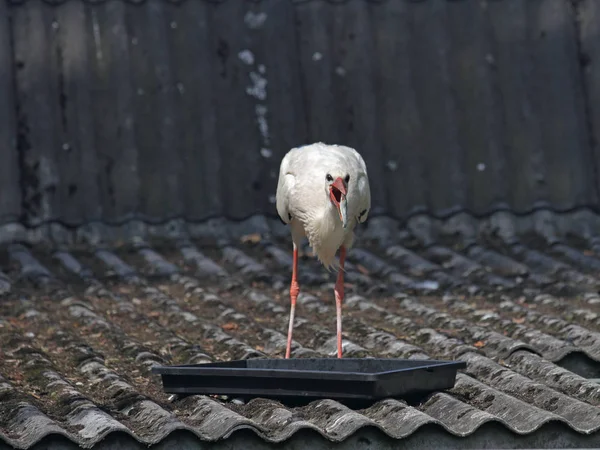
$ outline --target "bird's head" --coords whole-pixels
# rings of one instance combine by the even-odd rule
[[[348,223],[347,208],[347,193],[348,183],[350,180],[350,176],[346,174],[342,176],[335,176],[330,173],[326,173],[326,184],[330,200],[338,212],[339,216],[344,228],[346,228]]]

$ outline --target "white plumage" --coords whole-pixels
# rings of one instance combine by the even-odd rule
[[[299,289],[296,278],[297,260],[297,249],[305,235],[310,245],[320,261],[328,269],[333,266],[336,252],[340,249],[340,264],[336,289],[336,303],[338,307],[338,356],[341,356],[341,301],[343,297],[343,266],[346,250],[352,246],[354,238],[354,229],[357,224],[366,221],[370,207],[370,191],[366,165],[360,154],[352,148],[344,146],[317,143],[293,149],[286,154],[281,163],[276,196],[277,210],[282,221],[290,225],[294,250],[294,262],[290,295],[292,300],[286,357],[289,357],[293,321],[296,299]]]
[[[308,146],[293,149],[286,154],[281,163],[276,197],[278,214],[285,223],[290,224],[294,244],[299,245],[302,238],[306,235],[310,245],[321,262],[328,268],[332,265],[336,253],[342,244],[348,249],[352,246],[354,235],[353,230],[358,222],[365,222],[370,208],[370,190],[365,162],[357,151],[349,147],[316,143]],[[328,173],[333,179],[349,177],[347,184],[347,209],[348,223],[346,228],[343,227],[337,211],[329,196],[329,189],[333,180],[327,181]]]

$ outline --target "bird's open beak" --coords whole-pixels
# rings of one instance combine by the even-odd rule
[[[347,202],[346,198],[347,192],[347,188],[344,181],[340,176],[332,184],[330,190],[330,196],[331,200],[337,208],[342,223],[344,228],[346,228],[348,223],[347,212]]]

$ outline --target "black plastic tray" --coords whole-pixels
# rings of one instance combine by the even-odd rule
[[[458,370],[466,367],[466,363],[461,361],[386,359],[323,358],[319,359],[255,359],[192,365],[153,367],[152,372],[162,375],[164,392],[183,394],[216,394],[240,397],[297,398],[328,398],[342,400],[374,400],[390,397],[420,396],[435,391],[453,388]]]

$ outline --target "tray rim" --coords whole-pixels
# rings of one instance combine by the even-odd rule
[[[359,372],[327,371],[287,369],[237,367],[216,367],[203,364],[196,364],[165,366],[153,366],[150,372],[164,376],[190,376],[205,377],[218,375],[232,377],[254,377],[263,378],[267,377],[288,378],[296,378],[339,379],[343,377],[346,381],[377,381],[380,377],[411,371],[433,369],[453,369],[458,370],[466,368],[467,364],[464,360],[422,360],[424,364],[422,366],[389,370],[378,372],[363,373]],[[378,360],[420,361],[396,358],[375,358]],[[215,362],[224,364],[247,360],[235,360],[233,361]],[[366,359],[364,358],[347,358],[354,361]],[[317,360],[321,358],[307,358],[301,360]],[[249,376],[248,371],[252,372]]]

